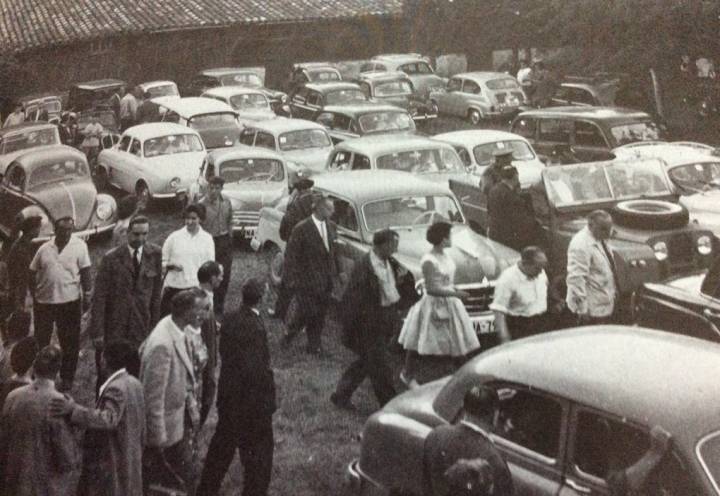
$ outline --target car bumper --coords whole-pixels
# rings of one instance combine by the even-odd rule
[[[117,224],[114,222],[110,224],[102,226],[99,226],[81,231],[73,232],[73,236],[77,237],[84,240],[87,240],[91,237],[103,234],[113,230]],[[33,243],[43,243],[53,238],[54,236],[40,236],[33,239]]]
[[[412,114],[412,118],[415,122],[428,120],[437,118],[439,116],[435,113],[423,112],[419,112],[413,115]]]
[[[155,199],[170,199],[174,198],[178,199],[182,199],[188,196],[188,189],[185,188],[170,192],[154,193],[151,195]]]

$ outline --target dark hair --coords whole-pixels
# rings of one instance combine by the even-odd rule
[[[152,97],[152,93],[151,95],[150,91],[146,91],[143,93],[143,97],[146,99],[150,99]]]
[[[482,417],[494,413],[499,404],[499,398],[497,393],[494,389],[483,385],[472,387],[464,396],[463,405],[465,412],[476,417]]]
[[[136,215],[131,218],[128,225],[128,230],[132,229],[133,226],[137,224],[149,224],[150,222],[148,218],[146,216],[142,215]]]
[[[183,218],[187,218],[191,213],[197,214],[201,221],[204,221],[206,216],[206,211],[203,205],[193,203],[186,206],[183,214]]]
[[[598,209],[593,211],[588,214],[587,218],[589,222],[595,222],[601,220],[612,220],[612,217],[610,213],[602,209]]]
[[[37,377],[48,379],[52,379],[56,376],[60,369],[62,357],[62,353],[59,347],[52,345],[47,345],[39,351],[34,361],[34,372]]]
[[[55,230],[56,230],[61,222],[70,221],[74,223],[74,218],[71,216],[64,216],[55,220],[53,225]]]
[[[314,186],[314,182],[312,179],[306,178],[302,178],[295,182],[294,187],[299,190],[306,190],[310,189]]]
[[[385,228],[374,233],[373,238],[373,245],[378,246],[383,245],[393,240],[399,236],[397,231],[389,228]]]
[[[118,203],[118,219],[123,220],[129,218],[137,209],[139,200],[137,196],[132,194],[122,197]]]
[[[200,283],[206,283],[210,282],[211,278],[214,277],[219,276],[221,271],[221,265],[214,261],[207,261],[201,265],[197,272],[197,278]]]
[[[180,317],[190,310],[198,299],[206,298],[207,294],[199,288],[194,287],[180,291],[171,298],[171,312],[173,317]]]
[[[499,170],[499,174],[500,178],[506,180],[510,180],[518,176],[518,169],[513,166],[504,166]]]
[[[103,351],[105,362],[109,370],[115,371],[124,368],[126,368],[130,365],[138,362],[138,349],[130,341],[123,339],[113,339],[105,344]]]
[[[19,229],[24,235],[33,230],[40,228],[43,219],[39,216],[31,216],[26,218],[22,219],[19,225]]]
[[[521,252],[521,260],[526,263],[533,263],[540,254],[544,254],[544,251],[540,247],[534,246],[528,246],[523,248]]]
[[[10,354],[10,365],[13,372],[19,375],[25,374],[32,366],[36,358],[38,352],[36,339],[31,336],[26,336],[15,344]]]
[[[248,306],[256,306],[261,300],[264,293],[264,283],[260,280],[256,278],[251,278],[246,280],[242,287],[242,293],[243,303]]]
[[[222,186],[225,184],[225,180],[221,177],[216,175],[211,177],[208,181],[209,185],[215,185]]]
[[[30,329],[31,317],[29,312],[21,311],[14,311],[10,316],[7,322],[7,336],[10,341],[18,341],[28,336]]]
[[[312,208],[314,212],[320,205],[321,205],[326,202],[330,202],[330,198],[320,193],[313,193],[312,200]]]
[[[450,236],[452,226],[449,222],[439,221],[432,224],[427,230],[426,239],[433,245],[437,245]]]

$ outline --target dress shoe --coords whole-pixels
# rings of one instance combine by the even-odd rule
[[[349,398],[344,398],[333,392],[330,397],[331,402],[338,408],[349,411],[356,411],[356,408]]]

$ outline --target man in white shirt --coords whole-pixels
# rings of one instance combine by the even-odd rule
[[[162,265],[167,272],[161,304],[161,315],[164,316],[170,313],[170,301],[173,296],[182,290],[198,286],[197,272],[204,262],[215,260],[215,246],[212,236],[200,227],[200,222],[204,214],[204,209],[200,205],[192,204],[186,207],[184,214],[185,226],[169,235],[163,245],[162,252]]]
[[[25,121],[25,115],[22,103],[16,103],[13,112],[9,114],[4,123],[3,127],[8,127],[21,124]]]
[[[41,245],[30,264],[32,291],[34,298],[33,308],[35,327],[35,335],[40,349],[49,345],[53,331],[53,325],[57,326],[58,339],[62,352],[62,362],[59,389],[67,391],[71,389],[78,361],[81,314],[89,307],[91,288],[91,263],[87,245],[83,240],[72,236],[75,221],[70,217],[62,217],[55,222],[55,237]]]
[[[533,246],[528,246],[521,251],[521,259],[518,263],[504,270],[496,282],[493,301],[490,307],[495,316],[495,328],[502,343],[513,339],[517,339],[542,332],[545,328],[544,318],[547,310],[547,294],[548,280],[544,269],[547,263],[547,258],[545,254],[540,248]]]
[[[134,125],[136,120],[137,111],[139,104],[138,100],[139,90],[135,87],[132,91],[128,91],[122,98],[120,101],[120,108],[119,112],[120,114],[121,132]]]

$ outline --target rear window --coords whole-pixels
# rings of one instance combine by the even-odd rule
[[[182,134],[178,135],[172,135],[149,139],[144,142],[144,157],[154,157],[164,155],[189,152],[195,152],[202,151],[203,147],[201,141],[197,136],[190,134]]]
[[[329,92],[325,95],[326,104],[329,105],[345,104],[355,102],[362,102],[367,100],[366,95],[359,89],[343,89],[345,90],[340,90]]]
[[[521,87],[516,80],[512,78],[503,78],[499,79],[487,81],[486,86],[491,90],[497,90],[518,89]]]
[[[535,155],[530,147],[524,141],[516,140],[508,140],[478,145],[473,150],[473,154],[478,165],[483,166],[491,165],[494,161],[494,152],[501,150],[512,150],[513,154],[513,160],[522,161],[535,159]]]
[[[435,149],[416,150],[394,153],[378,157],[377,160],[377,169],[395,170],[414,173],[451,172],[458,172],[464,170],[462,162],[455,151],[448,148],[439,148]]]
[[[414,122],[410,116],[404,112],[375,112],[362,115],[358,119],[361,128],[364,133],[376,133],[392,131],[406,131],[415,129]]]
[[[259,76],[253,73],[237,73],[233,74],[225,75],[219,78],[222,86],[242,85],[257,86],[262,86],[262,81]]]
[[[432,74],[433,72],[432,68],[430,67],[428,63],[424,62],[417,62],[415,63],[406,64],[400,67],[402,71],[408,74]]]
[[[308,73],[312,82],[338,81],[342,79],[341,78],[338,72],[330,70],[307,70]]]
[[[309,129],[289,132],[279,135],[279,148],[283,151],[288,151],[302,149],[330,147],[331,143],[330,138],[324,130],[318,129]]]
[[[659,127],[654,122],[650,121],[643,122],[631,123],[612,127],[611,132],[616,143],[615,146],[620,146],[631,143],[646,141],[653,141],[661,139]]]
[[[246,110],[269,109],[269,104],[267,99],[262,93],[254,93],[252,94],[241,94],[230,97],[230,103],[233,108],[237,110]]]
[[[223,128],[236,125],[235,115],[231,113],[217,113],[215,114],[205,114],[196,116],[190,119],[189,124],[193,129],[199,130]]]
[[[280,161],[272,159],[256,159],[251,158],[245,159],[228,160],[222,163],[219,168],[219,175],[224,179],[226,183],[247,182],[276,182],[284,180],[284,173],[282,165]]]

